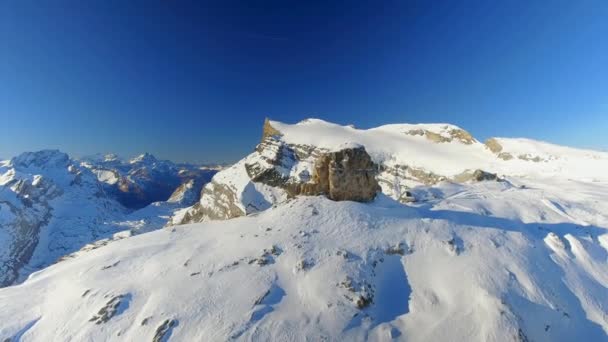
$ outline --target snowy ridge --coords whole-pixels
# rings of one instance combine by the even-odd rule
[[[364,145],[376,162],[389,164],[394,163],[406,164],[449,177],[454,176],[468,169],[480,169],[506,175],[530,173],[536,175],[591,178],[608,180],[608,175],[600,171],[608,169],[608,153],[571,148],[528,139],[495,138],[503,147],[503,152],[511,153],[515,160],[500,160],[483,144],[472,138],[469,144],[453,137],[450,132],[464,131],[457,126],[446,124],[392,124],[366,130],[361,130],[348,126],[342,126],[315,119],[309,119],[293,125],[270,120],[270,124],[282,133],[281,139],[287,143],[314,146],[331,150],[337,149],[345,142],[352,142]],[[429,131],[452,141],[437,143],[420,132]],[[518,156],[533,158],[539,156],[544,163],[522,163]],[[564,175],[564,167],[569,168]]]

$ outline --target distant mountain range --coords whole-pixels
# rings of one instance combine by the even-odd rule
[[[104,185],[105,189],[127,208],[142,208],[153,202],[167,200],[175,189],[185,182],[192,180],[199,184],[208,182],[213,174],[213,170],[201,165],[187,164],[178,164],[165,160],[159,160],[149,153],[145,153],[128,160],[123,160],[112,154],[100,156],[86,157],[82,159],[82,165],[90,169]]]
[[[110,237],[117,232],[130,229],[134,232],[159,228],[165,224],[173,211],[198,201],[203,184],[209,181],[216,171],[194,165],[177,165],[168,161],[160,161],[149,154],[144,154],[128,161],[109,156],[102,159],[88,158],[84,160],[73,160],[67,155],[55,150],[24,153],[0,164],[0,287],[23,279],[32,272],[44,267],[94,241]]]

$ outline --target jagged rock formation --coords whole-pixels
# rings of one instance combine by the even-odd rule
[[[287,188],[289,194],[293,196],[300,195],[325,195],[330,199],[338,201],[342,201],[346,200],[364,202],[373,200],[380,188],[376,180],[376,176],[378,168],[373,162],[363,146],[356,146],[333,152],[324,153],[315,161],[314,170],[311,182],[295,184]]]
[[[316,149],[311,146],[293,146],[282,144],[279,138],[281,134],[266,121],[264,125],[264,140],[255,150],[263,157],[251,163],[245,163],[245,168],[252,181],[284,189],[290,197],[301,195],[324,195],[333,200],[348,200],[365,202],[372,200],[380,189],[376,179],[378,167],[371,159],[363,146],[347,146],[337,151],[328,151]],[[304,170],[296,177],[290,177],[283,171],[300,162],[312,163],[310,169]],[[268,154],[269,150],[275,153]]]
[[[282,134],[277,130],[270,124],[270,120],[266,117],[264,123],[263,128],[263,132],[261,141],[263,142],[266,138],[274,136],[279,136]]]

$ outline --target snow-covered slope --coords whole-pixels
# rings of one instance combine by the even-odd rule
[[[608,337],[608,222],[608,184],[555,179],[525,180],[511,178],[504,182],[485,182],[465,184],[443,183],[433,187],[422,186],[412,190],[421,202],[408,207],[383,195],[368,203],[330,201],[321,196],[298,197],[253,216],[174,227],[114,242],[54,265],[31,276],[24,284],[0,290],[0,338],[13,338],[23,341],[56,340],[193,341],[260,340],[287,341],[391,341],[607,341]]]

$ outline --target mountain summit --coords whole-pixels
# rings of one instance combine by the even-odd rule
[[[201,201],[192,208],[172,219],[174,223],[190,223],[213,219],[222,219],[240,216],[264,210],[297,194],[328,194],[331,199],[332,190],[318,182],[327,182],[325,174],[335,172],[345,188],[361,190],[373,185],[355,181],[355,175],[367,169],[366,179],[374,179],[382,193],[402,203],[414,201],[411,190],[418,186],[430,186],[446,181],[463,182],[508,176],[522,177],[576,179],[591,181],[608,181],[608,153],[569,148],[527,139],[493,138],[482,144],[462,128],[448,124],[392,124],[370,129],[357,129],[351,126],[342,126],[317,119],[308,119],[292,125],[266,119],[263,127],[262,140],[253,153],[220,173],[204,188]],[[357,155],[370,160],[364,166],[352,164],[353,150],[363,150]],[[334,156],[349,153],[351,161],[336,161]],[[329,169],[324,160],[334,159]],[[343,199],[357,199],[347,196]],[[365,198],[373,198],[369,193]]]

